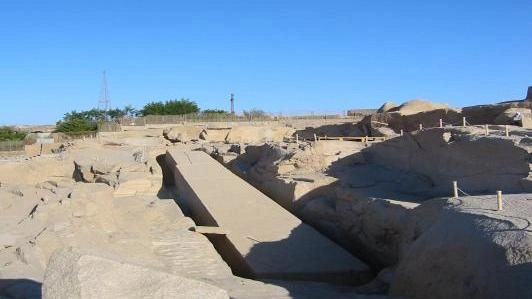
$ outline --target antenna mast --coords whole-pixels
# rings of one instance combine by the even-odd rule
[[[234,94],[231,93],[230,101],[231,103],[231,114],[235,114],[234,109]]]
[[[109,111],[110,107],[110,101],[108,93],[108,88],[107,83],[106,72],[104,69],[101,84],[100,94],[99,103],[99,109],[105,111]]]

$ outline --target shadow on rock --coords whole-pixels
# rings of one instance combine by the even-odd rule
[[[256,275],[256,279],[280,286],[286,289],[293,298],[346,298],[357,294],[354,287],[368,282],[373,278],[373,274],[367,266],[359,260],[331,241],[323,242],[317,242],[316,237],[323,237],[313,232],[313,228],[303,224],[293,229],[285,239],[273,242],[259,242],[254,245],[244,259],[249,263],[260,266],[262,273]],[[268,272],[269,265],[275,265],[270,268],[278,270],[272,272]],[[308,259],[300,258],[311,251]]]
[[[4,296],[8,298],[18,298],[35,299],[39,299],[42,297],[41,288],[42,284],[36,281],[28,279],[0,279],[0,296]]]

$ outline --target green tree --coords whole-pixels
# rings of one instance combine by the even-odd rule
[[[110,120],[117,120],[126,116],[126,112],[124,110],[117,108],[115,109],[111,109],[106,112],[108,113],[106,113]]]
[[[182,99],[180,100],[172,100],[166,101],[164,107],[164,111],[166,115],[176,115],[196,113],[200,110],[198,106],[195,102],[191,101],[188,99]]]
[[[130,117],[134,117],[139,115],[140,111],[133,107],[134,106],[128,105],[123,108],[123,113],[124,111],[125,116]]]
[[[195,102],[188,99],[183,98],[180,100],[171,100],[164,102],[151,102],[145,105],[139,113],[144,116],[149,115],[180,115],[185,114],[198,113],[200,110],[198,106]]]
[[[106,111],[94,108],[93,109],[79,112],[75,110],[69,112],[64,115],[63,120],[66,121],[77,119],[81,119],[89,121],[92,121],[105,120],[106,116]]]
[[[72,119],[62,120],[64,121],[59,121],[56,126],[56,132],[83,132],[96,131],[97,129],[97,123],[98,122],[80,118],[70,118]]]
[[[26,137],[27,133],[16,129],[12,127],[8,126],[1,126],[0,129],[0,141],[17,141],[22,140]]]
[[[141,114],[142,116],[151,115],[164,115],[165,106],[163,102],[151,102],[147,104],[141,110]]]
[[[131,106],[127,106],[122,109],[117,108],[113,109],[105,110],[95,108],[84,111],[79,111],[74,110],[64,114],[63,119],[56,124],[56,132],[79,132],[96,131],[98,122],[103,122],[108,120],[117,121],[121,118],[127,115],[133,115],[138,112]]]

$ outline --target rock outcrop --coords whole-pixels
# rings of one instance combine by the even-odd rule
[[[242,177],[283,206],[289,210],[293,210],[297,201],[308,193],[330,184],[336,179],[322,174],[331,164],[361,149],[364,145],[360,143],[353,143],[337,141],[315,143],[311,145],[304,143],[298,145],[294,144],[288,144],[282,147],[272,144],[266,144],[258,146],[250,145],[245,148],[245,153],[230,161],[227,165],[233,172]]]
[[[436,221],[411,244],[399,262],[391,288],[391,295],[418,298],[532,298],[532,290],[529,285],[532,274],[532,233],[529,227],[532,209],[526,195],[517,195],[513,196],[505,196],[505,209],[497,212],[494,196],[448,200],[449,207],[445,208]],[[486,208],[490,206],[494,209]]]
[[[218,299],[229,298],[227,291],[203,282],[135,265],[113,260],[77,250],[70,247],[56,251],[50,258],[43,282],[43,298],[147,298],[207,298]]]
[[[413,100],[394,107],[394,103],[386,103],[374,114],[367,116],[358,124],[361,131],[365,132],[371,136],[380,136],[377,128],[385,127],[394,130],[396,134],[401,130],[408,132],[419,130],[420,123],[425,128],[439,127],[441,118],[444,126],[462,126],[464,116],[468,125],[483,125],[487,124],[506,125],[521,125],[520,121],[523,115],[529,115],[532,108],[532,102],[526,100],[512,101],[489,105],[479,105],[461,108],[462,109],[453,109],[444,104],[438,104],[422,100]]]
[[[392,112],[393,110],[383,113],[377,113],[366,117],[360,122],[358,124],[363,131],[369,132],[368,136],[377,136],[373,132],[383,127],[390,129],[398,133],[402,130],[405,132],[409,132],[419,130],[420,123],[424,128],[439,127],[439,120],[442,119],[444,126],[449,125],[461,125],[462,121],[462,116],[458,111],[446,108],[442,108],[438,109],[407,114],[405,115],[399,112]]]
[[[517,134],[511,137],[485,136],[471,129],[433,129],[399,137],[367,147],[355,148],[356,143],[326,141],[305,146],[280,148],[270,145],[247,147],[245,153],[229,163],[229,167],[281,204],[337,241],[374,264],[383,267],[394,266],[408,248],[437,218],[445,203],[437,200],[422,202],[434,197],[448,196],[452,193],[451,181],[458,180],[460,188],[471,194],[495,194],[496,189],[507,193],[517,193],[532,192],[529,176],[529,154],[530,150],[528,137]],[[347,148],[334,148],[333,144],[351,146],[350,152]]]
[[[72,176],[75,181],[89,183],[103,183],[108,185],[112,187],[117,187],[119,183],[120,168],[107,165],[100,163],[96,163],[89,165],[74,161],[74,171]]]
[[[497,211],[495,195],[428,200],[419,204],[382,198],[378,199],[369,197],[345,180],[354,179],[350,176],[342,177],[338,168],[329,174],[336,173],[338,182],[321,186],[316,186],[297,201],[297,206],[291,206],[293,212],[357,254],[378,267],[391,267],[387,279],[380,278],[368,285],[359,288],[360,292],[376,292],[390,287],[392,295],[416,298],[528,298],[531,294],[527,286],[532,270],[530,266],[532,258],[532,238],[528,226],[532,212],[532,205],[527,199],[529,193],[504,196],[504,211]],[[454,131],[436,129],[404,138],[416,138],[411,141],[398,139],[389,144],[382,143],[363,150],[346,161],[336,161],[328,169],[335,168],[335,163],[341,163],[345,169],[351,162],[380,164],[380,171],[390,167],[382,178],[373,178],[382,181],[380,187],[391,183],[382,179],[387,176],[398,176],[399,168],[406,167],[404,173],[423,172],[421,176],[439,181],[444,173],[461,176],[464,186],[477,188],[480,193],[493,188],[518,188],[515,192],[525,192],[518,183],[528,175],[528,142],[520,138],[483,137],[462,130]],[[280,176],[278,167],[291,160],[299,153],[264,146],[249,148],[249,157],[254,157],[251,168],[247,170],[248,178],[268,177],[276,176],[279,181],[296,177],[297,168]],[[360,178],[370,176],[378,172],[368,172],[369,167],[351,169],[347,173],[361,172]],[[395,189],[416,183],[398,178]],[[259,184],[263,191],[275,195],[271,184]],[[478,169],[479,173],[468,173],[468,169]],[[456,146],[457,148],[438,149],[438,147]],[[511,173],[510,177],[502,179],[506,173]],[[473,164],[460,166],[466,161]],[[435,184],[431,183],[426,187],[433,188]],[[513,180],[514,173],[520,174]]]
[[[420,175],[428,180],[430,186],[427,195],[438,196],[448,195],[452,181],[458,181],[461,189],[470,194],[493,193],[497,190],[503,190],[507,193],[515,193],[532,192],[532,189],[528,183],[530,151],[528,137],[515,136],[508,138],[497,136],[485,136],[474,134],[468,129],[432,129],[413,134],[408,134],[402,137],[391,139],[373,146],[362,151],[362,155],[368,163]],[[414,191],[415,186],[411,186]]]
[[[513,116],[512,110],[516,111],[524,111],[532,109],[532,102],[524,101],[515,101],[511,102],[508,102],[490,105],[481,105],[466,107],[462,108],[461,113],[463,117],[466,117],[468,124],[477,125],[482,125],[486,124],[515,125],[516,121]]]
[[[165,172],[164,161],[159,158],[167,150],[166,142],[159,138],[162,130],[149,130],[114,133],[108,137],[100,136],[101,143],[95,140],[77,141],[61,158],[44,156],[26,160],[17,160],[0,163],[0,260],[2,264],[0,274],[0,298],[41,298],[41,286],[45,273],[57,273],[76,267],[82,275],[74,276],[65,275],[57,279],[47,278],[45,282],[45,297],[84,297],[89,289],[89,297],[104,297],[108,294],[120,294],[114,297],[193,297],[196,293],[201,297],[214,286],[232,298],[385,298],[381,296],[369,297],[357,293],[354,287],[310,282],[278,281],[261,282],[234,276],[231,269],[218,253],[208,238],[196,231],[194,222],[183,214],[172,198],[172,188]],[[50,258],[58,248],[77,247],[82,253],[74,264],[67,261],[55,263],[63,266],[56,272],[53,265],[46,271]],[[75,160],[87,182],[95,182],[94,175],[104,176],[120,171],[120,185],[115,189],[101,183],[76,182],[72,177]],[[180,289],[186,292],[190,281],[195,292],[179,296],[172,291]],[[235,156],[239,146],[224,145]],[[78,290],[70,291],[76,285],[86,293],[78,295]],[[188,144],[183,146],[188,148],[201,145]],[[142,147],[142,160],[138,154]],[[99,289],[92,288],[97,282]]]
[[[207,142],[245,143],[250,144],[269,142],[281,142],[285,139],[291,137],[295,130],[289,127],[277,126],[264,126],[240,125],[229,128],[213,128],[209,129],[202,126],[181,125],[164,130],[163,134],[165,138],[172,142],[180,142],[185,143],[191,141],[203,140]]]

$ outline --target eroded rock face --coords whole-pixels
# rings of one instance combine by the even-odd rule
[[[43,298],[151,298],[209,298],[218,299],[229,298],[226,291],[217,287],[195,280],[143,267],[117,261],[82,252],[69,247],[55,252],[50,258],[42,286]]]
[[[246,152],[230,162],[227,166],[276,200],[284,202],[296,201],[304,195],[317,196],[321,187],[336,181],[339,186],[354,190],[358,198],[382,198],[418,201],[452,194],[452,181],[458,181],[459,188],[470,194],[494,193],[498,190],[502,190],[506,193],[532,192],[532,185],[529,179],[530,168],[529,164],[531,144],[528,137],[514,136],[509,138],[498,136],[484,136],[466,129],[432,129],[413,134],[408,134],[366,147],[361,143],[337,142],[331,141],[299,144],[250,146],[246,147]],[[296,195],[298,189],[302,191]]]
[[[290,211],[294,210],[298,200],[310,192],[315,192],[319,188],[333,183],[335,179],[322,173],[333,163],[361,149],[363,144],[346,143],[339,141],[331,141],[311,144],[307,143],[278,145],[272,144],[266,144],[258,146],[247,146],[244,153],[226,165],[234,172],[242,177]]]
[[[481,105],[466,107],[459,109],[453,109],[443,104],[437,104],[426,101],[414,100],[405,103],[399,106],[393,107],[390,103],[386,103],[374,114],[367,116],[357,124],[361,130],[372,135],[369,136],[382,136],[377,129],[382,127],[390,129],[398,133],[402,130],[405,132],[418,131],[420,123],[425,128],[440,127],[440,118],[445,126],[462,126],[464,116],[468,125],[483,125],[487,124],[506,125],[520,125],[520,116],[515,117],[517,113],[524,114],[530,113],[532,106],[531,101],[520,101],[506,102],[490,105]]]
[[[521,137],[509,138],[503,138],[492,136],[481,136],[459,129],[433,129],[414,134],[392,139],[375,145],[361,152],[369,163],[421,175],[429,179],[432,186],[428,194],[434,196],[443,196],[448,195],[452,181],[458,181],[461,189],[468,193],[493,193],[497,190],[503,190],[507,193],[515,193],[532,192],[526,181],[530,171],[528,146],[521,146]]]
[[[468,123],[473,124],[506,124],[511,125],[516,123],[512,118],[505,117],[506,112],[510,109],[532,109],[532,103],[527,101],[519,102],[515,101],[517,102],[503,103],[491,105],[482,105],[466,107],[462,108],[461,112],[463,117],[466,117]]]
[[[462,124],[462,116],[458,111],[447,108],[441,108],[432,110],[418,112],[416,113],[402,114],[398,111],[394,112],[394,109],[383,113],[378,113],[365,117],[358,125],[365,131],[373,134],[369,136],[381,136],[378,134],[374,134],[374,132],[378,132],[378,129],[383,128],[392,129],[395,133],[399,133],[401,129],[405,132],[409,132],[419,130],[419,125],[422,124],[423,128],[439,127],[439,120],[442,119],[444,126],[449,125],[457,126]]]

